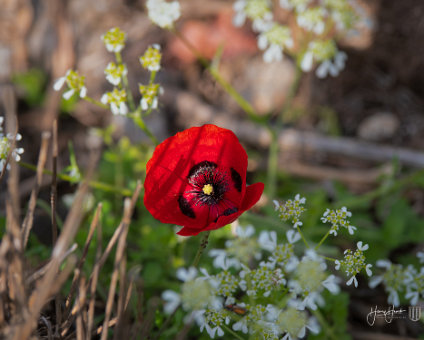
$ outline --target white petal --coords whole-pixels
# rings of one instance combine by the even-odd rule
[[[61,77],[57,79],[53,86],[53,88],[55,91],[59,91],[63,86],[66,80],[66,77]]]
[[[301,61],[301,65],[300,65],[302,70],[306,72],[310,71],[312,69],[313,61],[313,56],[312,52],[306,52]]]
[[[108,102],[108,96],[107,94],[103,94],[100,100],[100,102],[106,105]]]
[[[63,94],[63,98],[67,100],[68,100],[72,97],[75,92],[75,90],[73,89],[71,89],[69,90],[64,93]]]
[[[80,90],[79,96],[81,97],[79,98],[85,98],[87,93],[87,88],[84,86],[82,86]]]

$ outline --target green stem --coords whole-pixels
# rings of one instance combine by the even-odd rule
[[[133,120],[141,130],[145,132],[146,134],[152,141],[155,145],[158,145],[159,143],[158,139],[154,136],[152,132],[149,130],[144,121],[140,116],[138,110],[133,113],[135,114],[131,114],[131,116]]]
[[[203,236],[203,238],[202,238],[197,252],[192,264],[192,268],[193,267],[197,268],[200,258],[208,244],[208,240],[210,232],[211,231],[206,231]]]
[[[186,45],[186,46],[196,57],[201,64],[205,67],[214,78],[224,89],[237,103],[248,115],[251,120],[256,122],[263,123],[263,119],[259,116],[251,104],[240,95],[237,90],[220,75],[216,67],[212,66],[210,62],[195,48],[191,42],[187,40],[185,36],[181,34],[182,33],[174,28],[170,30]]]
[[[318,249],[328,237],[330,235],[330,231],[333,229],[330,228],[327,232],[322,238],[318,244],[316,245],[315,250],[319,250]]]
[[[107,192],[112,192],[119,193],[124,196],[130,196],[132,195],[132,191],[128,189],[125,189],[113,186],[103,182],[95,181],[90,181],[89,184],[90,187],[101,190]],[[57,174],[57,178],[71,183],[75,182],[71,176],[64,174]],[[36,171],[36,166],[35,166],[31,164],[20,161],[18,164],[22,165],[21,166],[31,170]],[[44,169],[42,174],[53,175],[53,172],[49,170],[45,169]]]
[[[129,105],[131,111],[135,111],[136,109],[136,107],[134,99],[132,95],[131,90],[129,86],[128,76],[123,74],[122,76],[122,80],[124,87],[126,91],[127,96]],[[122,57],[120,52],[115,52],[115,57],[119,65],[124,65],[122,61]]]
[[[86,96],[86,97],[82,98],[86,101],[93,104],[105,109],[109,109],[109,106],[105,104],[90,97]]]
[[[267,189],[268,195],[271,199],[275,197],[277,182],[278,165],[279,147],[278,140],[279,142],[279,133],[282,129],[284,122],[285,117],[293,110],[292,104],[294,99],[299,89],[300,82],[302,75],[302,70],[297,65],[296,67],[295,79],[291,85],[284,103],[280,113],[277,119],[276,126],[273,128],[269,128],[271,135],[271,142],[269,150],[268,166],[267,175],[268,182]]]
[[[227,325],[223,324],[221,326],[229,333],[235,338],[241,340],[246,340],[243,338],[229,327]]]
[[[337,339],[336,335],[334,333],[332,328],[325,319],[320,311],[318,309],[316,310],[311,310],[312,314],[315,316],[319,323],[325,331],[327,340],[328,339]]]
[[[269,198],[272,199],[276,196],[276,188],[278,168],[278,156],[279,152],[278,137],[278,132],[275,132],[271,127],[269,129],[271,136],[271,141],[269,149],[268,161],[267,172],[267,193]]]
[[[298,226],[296,228],[300,235],[307,248],[311,248],[310,247],[306,239]]]

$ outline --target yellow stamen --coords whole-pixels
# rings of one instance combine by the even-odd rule
[[[213,186],[211,184],[207,184],[205,185],[204,185],[202,189],[203,193],[207,195],[211,195],[213,192]]]

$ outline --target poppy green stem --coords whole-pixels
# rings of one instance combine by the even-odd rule
[[[192,264],[192,268],[193,267],[197,268],[201,256],[206,248],[208,244],[208,240],[210,232],[211,231],[206,231],[204,234],[203,238],[202,238],[197,252]]]

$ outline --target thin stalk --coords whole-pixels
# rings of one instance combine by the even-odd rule
[[[271,135],[271,142],[269,147],[269,151],[267,171],[267,194],[271,199],[275,197],[276,193],[276,187],[278,168],[278,156],[279,152],[278,137],[278,133],[271,128],[268,129]]]
[[[82,98],[86,101],[93,104],[105,109],[109,109],[109,106],[101,102],[90,97],[86,96],[86,97]]]
[[[263,119],[258,115],[256,111],[250,103],[241,96],[237,90],[220,75],[216,67],[213,66],[194,46],[191,42],[187,40],[185,36],[181,34],[182,33],[174,28],[170,30],[184,43],[184,44],[196,57],[201,64],[205,67],[214,78],[224,89],[237,103],[248,115],[251,120],[256,122],[263,123]]]
[[[147,136],[151,139],[154,144],[158,146],[159,142],[158,140],[148,128],[145,123],[143,119],[137,114],[136,114],[131,115],[131,116],[133,120],[141,130],[145,132]]]
[[[222,327],[223,328],[235,338],[241,340],[246,340],[240,336],[240,335],[235,332],[229,327],[227,325],[223,324]]]
[[[318,249],[328,237],[330,235],[331,227],[327,232],[322,238],[318,244],[316,245],[315,250],[319,250]]]
[[[135,111],[136,109],[136,107],[135,102],[130,89],[129,84],[128,78],[126,75],[122,75],[122,80],[124,87],[126,91],[127,96],[129,105],[131,111]],[[123,65],[121,53],[119,52],[115,52],[115,57],[119,65]]]
[[[193,267],[197,268],[200,258],[208,244],[208,240],[210,232],[211,231],[206,231],[204,234],[203,238],[202,238],[197,252],[192,264],[192,268]]]
[[[125,189],[113,186],[103,182],[95,181],[89,181],[89,186],[95,189],[98,189],[107,192],[114,192],[119,193],[124,196],[130,196],[132,195],[132,191],[128,189]],[[68,182],[73,183],[73,179],[71,176],[64,174],[59,174],[61,173],[57,174],[57,178]],[[20,161],[18,164],[19,164],[23,167],[31,170],[36,171],[36,166],[35,166],[31,164]],[[42,174],[53,175],[53,172],[49,170],[45,169],[44,169]]]
[[[306,239],[298,226],[297,225],[297,230],[299,233],[301,237],[307,248],[311,248],[310,247]]]
[[[288,94],[283,105],[280,113],[277,119],[276,126],[273,128],[269,128],[272,137],[270,146],[269,151],[268,166],[267,177],[268,183],[267,188],[268,196],[271,198],[275,197],[276,184],[277,180],[278,166],[279,146],[278,142],[279,133],[282,129],[284,123],[284,119],[291,110],[292,112],[292,104],[294,99],[298,92],[301,78],[302,76],[302,71],[299,66],[296,66],[295,78],[293,82],[290,87]]]

